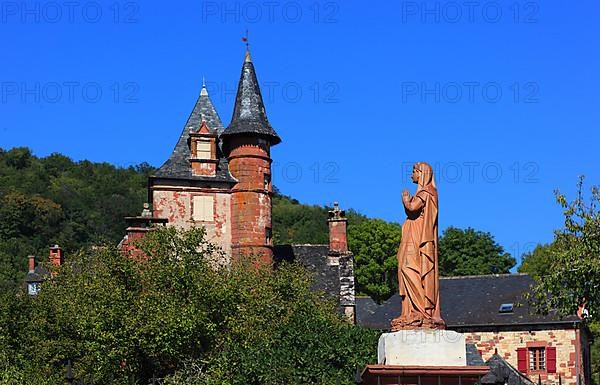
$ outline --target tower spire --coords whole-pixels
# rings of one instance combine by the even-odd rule
[[[229,125],[222,134],[225,137],[235,135],[257,136],[267,139],[271,145],[276,145],[282,141],[276,132],[271,126],[266,115],[265,108],[254,67],[253,63],[250,59],[249,53],[247,50],[239,82],[232,118]]]

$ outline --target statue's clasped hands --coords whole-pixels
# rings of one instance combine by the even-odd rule
[[[410,201],[410,194],[408,190],[406,189],[405,188],[402,192],[402,200],[403,202],[407,202]]]

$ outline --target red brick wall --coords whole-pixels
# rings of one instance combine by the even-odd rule
[[[330,250],[338,252],[348,252],[347,239],[347,233],[346,229],[347,225],[347,221],[345,220],[328,220],[329,226]]]
[[[265,187],[265,174],[270,181],[271,172],[271,164],[269,144],[265,140],[257,138],[232,138],[228,146],[230,150],[228,156],[230,173],[239,181],[232,190],[231,209],[231,224],[232,254],[233,258],[251,254],[258,255],[263,263],[270,263],[272,259],[272,244],[267,242],[267,228],[272,228],[271,213],[271,197],[272,187],[270,182]]]

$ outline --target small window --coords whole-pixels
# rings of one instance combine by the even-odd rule
[[[543,347],[528,348],[529,356],[529,371],[543,371],[546,369],[546,365],[545,348]]]
[[[504,303],[506,304],[501,304],[501,305],[499,309],[499,313],[512,313],[514,308],[513,303]]]
[[[269,174],[264,174],[264,189],[268,191],[270,190],[271,179],[271,175]]]
[[[29,283],[28,286],[28,294],[34,296],[39,294],[40,288],[40,284],[38,283]]]
[[[212,158],[211,147],[211,142],[199,141],[196,144],[196,158],[201,159],[210,159]]]

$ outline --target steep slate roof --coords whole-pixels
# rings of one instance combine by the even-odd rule
[[[473,327],[487,327],[529,325],[567,323],[578,322],[578,318],[574,316],[561,319],[555,315],[539,315],[530,307],[524,294],[530,291],[531,286],[534,282],[532,278],[525,274],[507,274],[503,275],[492,275],[440,278],[440,296],[442,317],[450,329],[455,329]],[[389,324],[392,319],[400,315],[401,305],[400,295],[396,294],[378,307],[370,298],[356,297],[357,315],[357,322],[365,326],[384,330],[389,328]],[[499,313],[500,305],[514,303],[513,312],[507,313]]]
[[[45,267],[42,265],[36,265],[33,272],[28,272],[26,276],[25,281],[27,283],[35,283],[42,282],[50,275],[50,271]]]
[[[203,85],[200,95],[184,127],[177,143],[170,157],[156,172],[153,176],[157,178],[180,179],[188,179],[214,181],[236,182],[230,174],[227,160],[219,149],[217,155],[219,159],[215,177],[206,177],[192,176],[191,167],[189,160],[191,156],[188,140],[190,130],[196,131],[200,128],[203,118],[208,127],[215,133],[222,134],[224,130],[222,123],[211,101],[205,86]]]
[[[490,367],[490,372],[481,378],[481,383],[484,384],[520,385],[533,385],[535,384],[496,353],[484,364]]]
[[[285,261],[290,262],[294,261],[299,263],[315,274],[314,278],[313,289],[323,291],[334,298],[338,298],[340,291],[338,270],[339,272],[339,266],[329,266],[327,263],[327,258],[329,251],[329,245],[282,245],[274,247],[274,260],[279,263]]]
[[[223,133],[224,137],[237,134],[254,134],[263,136],[270,140],[272,146],[282,141],[271,126],[267,118],[263,101],[253,64],[251,60],[249,52],[246,52],[246,56],[244,61],[240,78],[231,122]]]

